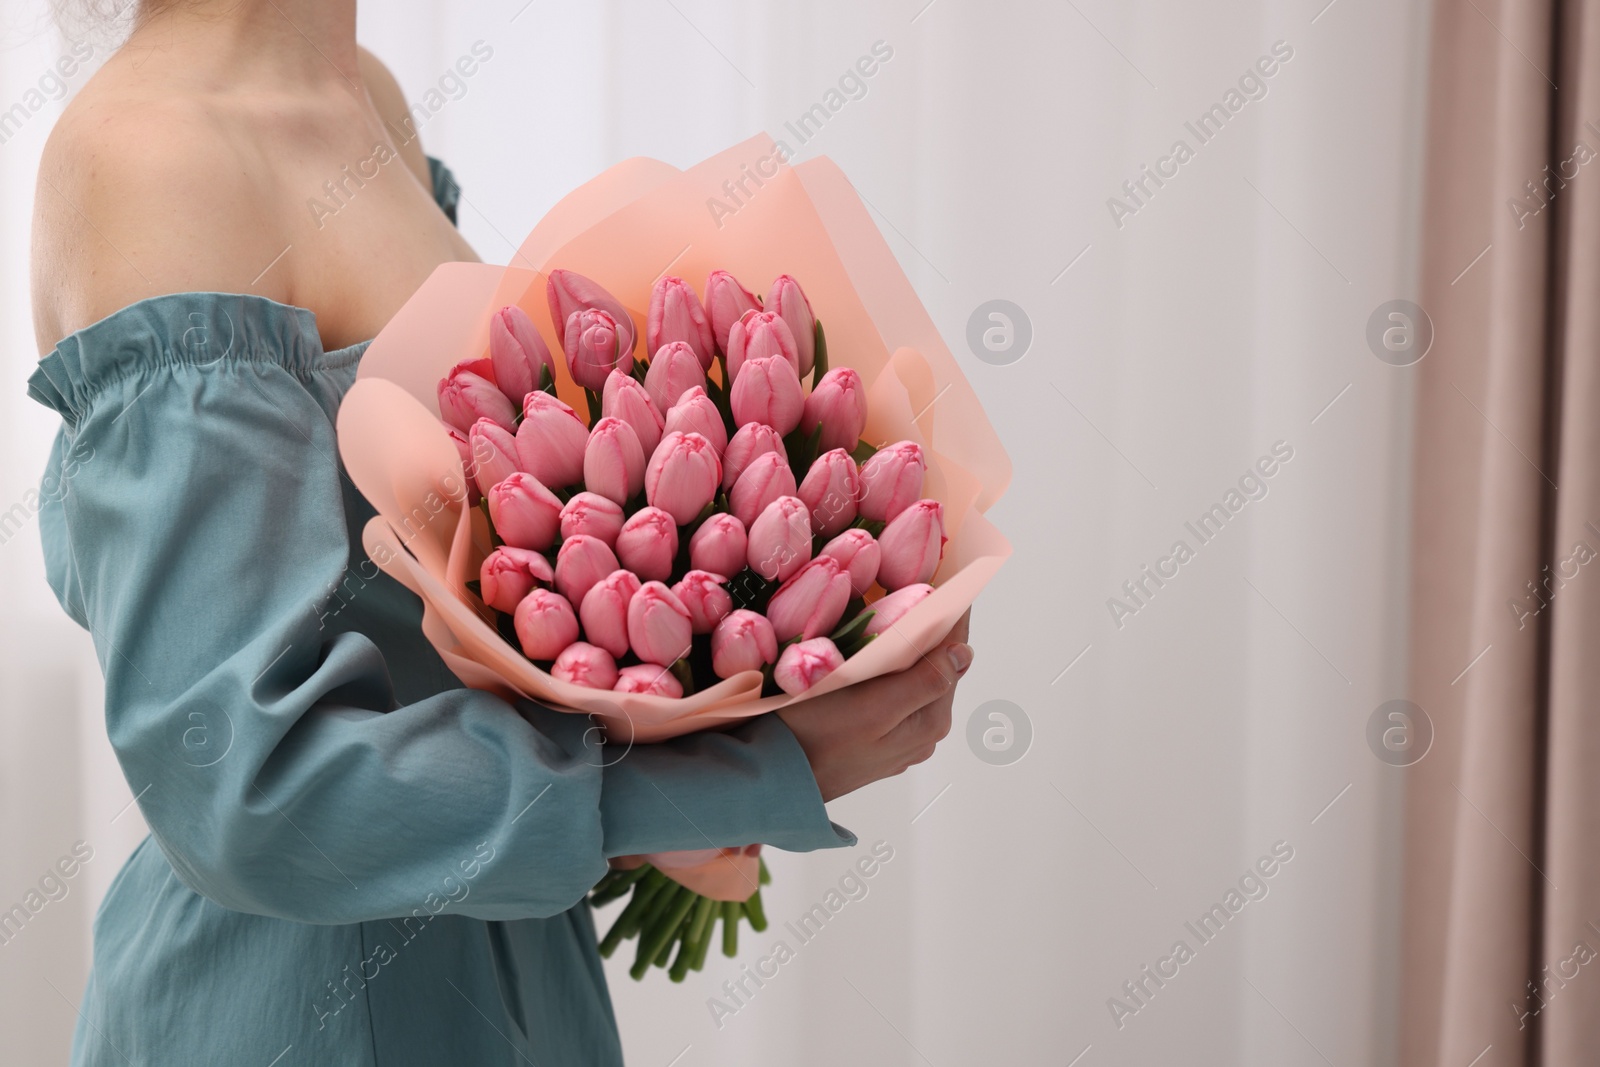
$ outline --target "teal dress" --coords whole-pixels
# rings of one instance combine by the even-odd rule
[[[358,533],[374,513],[340,468],[333,420],[367,343],[324,352],[311,311],[244,294],[183,293],[142,300],[62,340],[30,377],[29,394],[63,416],[43,482],[40,523],[49,580],[65,610],[92,634],[104,675],[108,736],[151,831],[116,877],[94,921],[93,971],[82,1000],[71,1062],[86,1067],[533,1065],[620,1065],[621,1050],[585,893],[617,855],[763,842],[795,852],[854,843],[829,820],[799,743],[774,715],[732,729],[631,749],[622,759],[597,747],[588,719],[463,688],[420,633],[420,602],[366,559]],[[434,167],[441,207],[451,207],[449,173]]]

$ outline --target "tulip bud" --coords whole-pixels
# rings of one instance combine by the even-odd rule
[[[683,394],[693,387],[704,387],[707,381],[705,373],[693,349],[683,342],[671,342],[655,352],[646,371],[644,388],[659,411],[667,413]]]
[[[727,679],[746,671],[760,671],[766,664],[773,663],[778,657],[776,636],[769,620],[756,612],[740,608],[731,612],[716,625],[711,638],[712,669],[718,678]]]
[[[578,621],[569,602],[559,594],[550,590],[535,588],[516,607],[513,618],[515,631],[524,655],[535,661],[552,661],[579,637]]]
[[[709,442],[699,434],[674,432],[664,435],[645,471],[644,486],[647,500],[652,507],[659,508],[671,515],[678,525],[686,525],[695,519],[715,495],[721,479],[720,461]]]
[[[747,563],[761,578],[787,580],[810,559],[812,538],[808,513],[804,503],[795,496],[783,496],[769,504],[748,528]]]
[[[623,509],[618,503],[592,492],[580,492],[572,497],[560,511],[560,534],[563,539],[583,535],[594,537],[613,548],[624,521]]]
[[[810,510],[813,528],[822,536],[832,536],[850,525],[856,518],[861,487],[856,463],[842,447],[820,455],[807,473],[796,494],[805,502]]]
[[[566,324],[564,353],[569,370],[575,382],[584,388],[597,393],[601,391],[608,375],[615,369],[627,372],[632,368],[632,357],[622,349],[618,324],[607,312],[596,309],[575,311]]]
[[[758,456],[767,452],[775,452],[787,462],[787,453],[780,434],[771,427],[759,422],[752,422],[740,427],[732,436],[722,454],[723,466],[722,489],[730,490],[748,465]]]
[[[703,371],[710,368],[715,355],[713,331],[706,313],[693,289],[682,278],[663,276],[653,285],[647,319],[646,346],[650,353],[658,352],[662,346],[674,342],[685,342],[694,352]]]
[[[766,613],[780,642],[799,636],[806,640],[831,633],[841,620],[852,595],[850,574],[833,557],[821,556],[805,564],[772,594]]]
[[[663,580],[670,577],[678,549],[677,525],[672,515],[657,507],[646,507],[633,515],[624,524],[617,538],[615,548],[622,565],[646,580]]]
[[[543,551],[555,542],[562,502],[532,474],[519,471],[506,477],[485,494],[492,522],[502,541],[514,547]]]
[[[696,569],[690,571],[676,584],[672,587],[672,591],[687,609],[693,634],[710,634],[715,627],[732,609],[732,597],[724,587],[726,579],[723,575]]]
[[[643,662],[668,666],[687,654],[691,645],[692,625],[688,610],[681,600],[665,585],[657,580],[643,583],[628,605],[628,632],[630,646]]]
[[[587,428],[571,407],[547,392],[531,392],[524,401],[524,420],[516,432],[517,452],[521,469],[533,474],[547,486],[559,489],[582,481],[584,453],[588,436]]]
[[[887,591],[930,581],[938,567],[945,542],[942,505],[936,500],[917,500],[888,523],[878,538],[882,556],[877,580]]]
[[[548,584],[554,581],[554,574],[548,561],[540,552],[503,545],[492,552],[486,557],[480,569],[480,593],[483,600],[490,607],[508,614],[513,613],[520,602],[540,582]]]
[[[793,473],[786,459],[777,452],[766,452],[752,459],[729,493],[729,510],[748,528],[772,502],[780,497],[792,497],[796,495],[796,487]]]
[[[683,696],[682,686],[667,668],[652,664],[642,664],[621,668],[618,673],[619,677],[612,691],[657,696],[677,699]]]
[[[876,579],[881,563],[881,550],[875,538],[864,529],[848,529],[831,540],[820,550],[819,557],[831,557],[848,571],[853,592],[858,596],[865,595]]]
[[[835,449],[851,450],[855,448],[866,425],[867,413],[866,391],[858,372],[848,367],[839,367],[828,371],[805,399],[800,427],[807,435],[820,424],[822,428],[818,448],[824,451]]]
[[[471,454],[471,464],[466,471],[481,491],[485,492],[520,468],[515,435],[490,419],[484,418],[475,422],[468,435]]]
[[[728,576],[736,575],[746,567],[747,542],[746,527],[737,517],[726,513],[715,513],[708,517],[690,537],[690,562],[694,569]]]
[[[780,657],[774,670],[774,679],[783,691],[792,695],[803,693],[844,663],[843,657],[831,640],[825,637],[818,637],[788,646]]]
[[[863,630],[863,635],[876,635],[884,632],[893,626],[912,608],[933,593],[934,587],[926,584],[915,584],[903,587],[880,598],[868,606],[872,614]]]
[[[596,538],[584,535],[578,535],[563,542],[558,553],[554,571],[556,589],[571,603],[581,606],[585,596],[594,585],[618,569],[618,562],[611,548]]]
[[[611,690],[619,677],[613,656],[605,649],[578,640],[567,646],[556,658],[550,670],[552,676],[565,682],[594,689]]]
[[[663,427],[663,416],[640,383],[629,375],[619,371],[614,371],[606,378],[602,399],[602,416],[620,418],[633,428],[647,457],[653,453],[662,435]]]
[[[889,521],[921,496],[926,464],[921,447],[910,441],[899,441],[878,451],[862,464],[860,470],[861,497],[858,510],[861,516],[869,520]]]
[[[729,337],[726,365],[730,381],[736,383],[743,367],[748,361],[763,358],[781,357],[790,364],[798,381],[801,367],[798,347],[795,338],[786,322],[773,311],[748,313],[732,326]]]
[[[550,352],[528,314],[514,304],[503,308],[492,316],[490,322],[490,357],[497,385],[515,407],[521,407],[526,394],[538,388],[544,370],[553,368]]]
[[[666,432],[698,433],[708,441],[720,457],[728,443],[728,435],[720,412],[701,386],[696,385],[683,392],[666,416],[664,428]]]
[[[628,605],[643,583],[628,570],[615,570],[590,587],[580,603],[579,613],[584,635],[588,642],[605,650],[615,657],[625,656],[629,648],[627,621]]]
[[[797,373],[787,360],[775,356],[764,358],[752,358],[744,364],[732,387],[730,401],[735,423],[739,427],[756,421],[772,427],[781,435],[786,435],[798,427],[804,406],[804,399]]]
[[[511,432],[516,429],[516,409],[495,384],[486,378],[457,365],[438,383],[437,394],[441,417],[445,423],[465,433],[469,433],[472,426],[479,418],[487,418]]]
[[[472,453],[471,444],[467,435],[453,426],[446,425],[446,430],[458,452],[466,480],[467,498],[468,506],[476,507],[481,497],[481,493],[477,485],[475,471],[476,466]]]
[[[813,369],[815,358],[815,319],[811,306],[797,282],[790,275],[781,275],[774,281],[769,293],[770,310],[783,319],[796,343],[799,360],[798,373],[803,377]]]
[[[645,457],[637,436],[629,424],[618,417],[601,418],[589,434],[584,455],[583,482],[588,490],[621,504],[631,500],[642,487],[645,467]]]
[[[590,309],[602,310],[611,317],[619,334],[619,353],[631,356],[634,347],[636,334],[633,321],[624,306],[611,294],[592,280],[568,270],[557,269],[550,272],[547,281],[547,299],[553,324],[562,334],[562,346],[564,350],[567,343],[566,331],[574,312]]]
[[[747,290],[727,271],[717,270],[710,273],[706,285],[706,307],[716,344],[724,353],[728,352],[731,328],[748,312],[760,310],[761,302]]]

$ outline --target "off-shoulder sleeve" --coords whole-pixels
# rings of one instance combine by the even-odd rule
[[[471,896],[446,908],[485,920],[548,916],[576,904],[614,855],[764,842],[796,852],[851,843],[854,837],[830,823],[797,741],[774,715],[757,718],[740,729],[634,748],[614,764],[586,743],[587,719],[456,687],[401,705],[382,651],[364,632],[324,629],[327,597],[363,557],[347,531],[332,416],[359,353],[322,354],[309,313],[254,298],[211,295],[201,314],[165,298],[143,302],[63,342],[33,376],[31,393],[64,416],[56,455],[79,456],[44,533],[65,572],[53,579],[70,612],[92,632],[105,677],[109,737],[156,840],[184,883],[227,908],[309,922],[341,923],[408,914],[487,841],[495,856],[473,879]]]

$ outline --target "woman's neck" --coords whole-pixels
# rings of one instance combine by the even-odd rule
[[[149,7],[139,15],[122,51],[141,55],[140,62],[155,61],[208,87],[242,89],[261,87],[284,89],[340,82],[359,93],[363,92],[356,40],[356,0],[178,0]]]

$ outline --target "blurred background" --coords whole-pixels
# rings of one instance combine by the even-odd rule
[[[452,166],[464,191],[459,226],[486,260],[503,262],[551,203],[608,165],[641,154],[685,167],[763,130],[803,158],[830,155],[851,178],[982,399],[1016,466],[1012,486],[991,514],[1016,549],[974,614],[975,665],[960,690],[953,733],[929,763],[832,805],[834,818],[860,835],[859,849],[773,857],[769,931],[682,984],[629,981],[621,955],[609,969],[630,1064],[772,1064],[1391,1064],[1397,1060],[1402,771],[1369,746],[1368,721],[1384,702],[1406,697],[1413,367],[1379,359],[1367,323],[1387,301],[1416,300],[1430,9],[1422,0],[1154,3],[933,0],[602,0],[388,1],[363,6],[360,35],[424,109],[423,147]],[[0,952],[0,1023],[11,1064],[64,1063],[86,974],[93,909],[144,829],[104,736],[98,666],[89,637],[68,621],[45,586],[36,521],[15,508],[40,475],[57,419],[23,392],[35,352],[26,269],[36,162],[62,98],[4,117],[74,45],[40,2],[0,0],[0,361],[0,513],[11,515],[0,542],[0,908],[11,905],[80,840],[94,851],[79,877]],[[738,1011],[716,1018],[711,1000],[822,896],[878,841],[894,858]],[[1233,891],[1246,903],[1208,942],[1187,929]],[[1181,940],[1195,951],[1159,988],[1145,975]],[[1232,517],[1204,542],[1188,528],[1220,502]],[[479,41],[493,52],[468,79],[451,70]],[[829,117],[796,136],[798,119],[820,104]],[[845,78],[869,55],[880,59],[871,78]],[[68,93],[108,54],[103,39]],[[1162,564],[1182,539],[1193,558]]]

